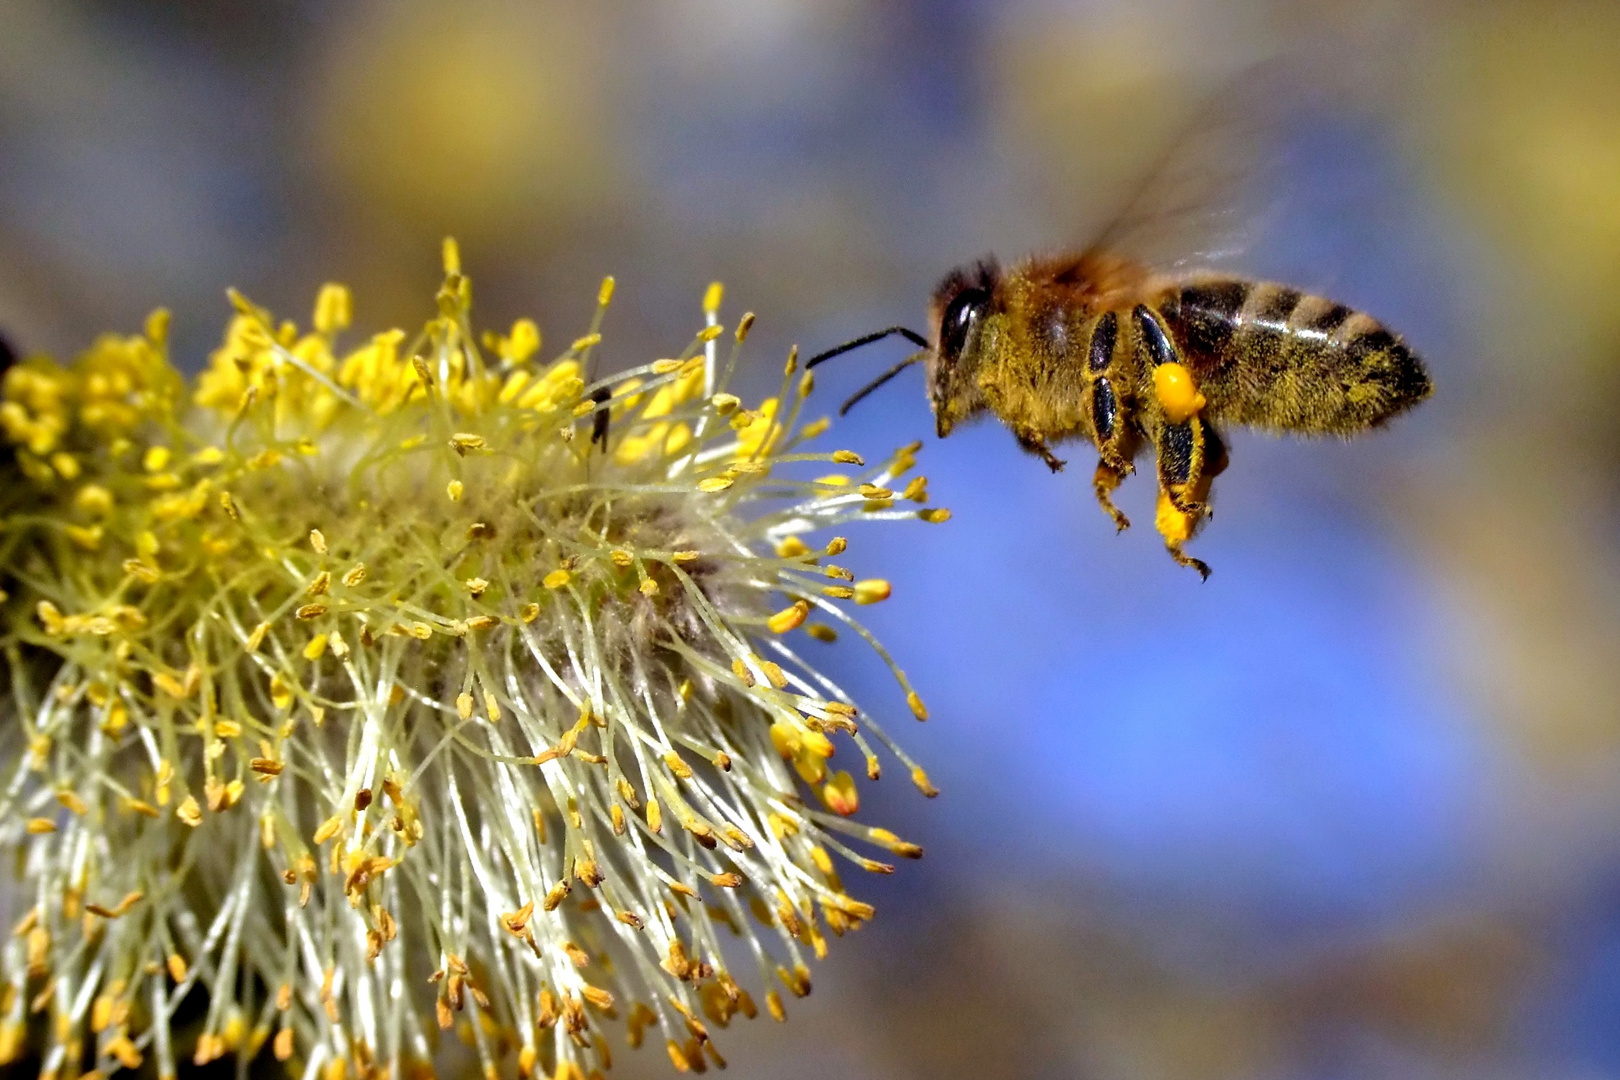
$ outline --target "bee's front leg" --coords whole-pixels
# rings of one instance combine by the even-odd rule
[[[1039,456],[1052,472],[1056,473],[1062,470],[1066,464],[1065,460],[1057,458],[1041,434],[1030,428],[1015,428],[1015,434],[1020,446],[1027,451]]]

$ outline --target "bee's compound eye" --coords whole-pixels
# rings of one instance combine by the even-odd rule
[[[965,344],[973,322],[985,312],[990,299],[989,294],[979,289],[967,289],[958,294],[948,305],[941,323],[941,353],[945,358],[953,360],[959,356]]]

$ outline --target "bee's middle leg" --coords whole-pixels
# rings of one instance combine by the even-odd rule
[[[1113,504],[1111,494],[1134,469],[1131,460],[1136,451],[1136,440],[1132,433],[1132,426],[1123,414],[1125,405],[1118,400],[1109,377],[1103,375],[1092,378],[1088,391],[1092,424],[1099,460],[1094,476],[1094,490],[1099,504],[1114,522],[1118,532],[1130,527],[1130,520]]]

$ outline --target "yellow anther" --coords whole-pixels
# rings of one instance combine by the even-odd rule
[[[832,461],[843,464],[852,464],[858,466],[864,465],[864,460],[860,455],[852,451],[846,450],[837,450],[832,455]]]
[[[907,703],[911,710],[919,721],[927,721],[929,713],[923,701],[915,691],[907,691]]]
[[[942,523],[949,520],[951,516],[951,511],[945,508],[934,508],[917,511],[917,517],[928,523]]]
[[[856,583],[855,589],[855,599],[857,604],[866,605],[877,603],[887,599],[891,594],[891,584],[885,579],[866,579]]]
[[[794,726],[779,720],[770,727],[769,733],[773,746],[784,759],[790,759],[796,756],[802,747],[802,731]]]
[[[712,315],[718,312],[723,298],[723,286],[721,282],[715,281],[710,284],[705,293],[702,304],[705,314]]]
[[[172,453],[168,446],[155,445],[148,448],[143,456],[143,468],[150,473],[158,473],[166,468],[172,457]]]
[[[938,795],[938,790],[931,782],[926,772],[920,766],[911,768],[911,777],[914,784],[926,797],[932,798]]]
[[[797,535],[786,537],[776,545],[776,554],[782,558],[797,558],[809,553],[809,549]]]
[[[527,360],[538,351],[542,342],[542,336],[536,323],[530,319],[525,318],[515,321],[506,343],[505,356],[514,363],[520,363]]]
[[[805,632],[816,640],[826,643],[837,642],[837,633],[835,629],[825,624],[814,623],[805,627]]]
[[[1191,372],[1183,365],[1174,362],[1161,364],[1153,372],[1155,394],[1167,418],[1173,423],[1183,423],[1204,408],[1206,400],[1198,390]]]
[[[346,329],[352,321],[352,296],[347,286],[336,283],[327,283],[319,290],[313,314],[313,325],[319,333],[328,335]]]
[[[566,569],[557,569],[547,574],[542,581],[543,586],[548,589],[558,589],[568,584],[572,577],[571,572]]]
[[[79,490],[75,497],[76,508],[94,516],[101,517],[109,513],[113,506],[113,496],[107,488],[97,484],[88,484]]]
[[[453,237],[446,237],[442,244],[442,260],[444,272],[448,276],[461,274],[461,261],[459,245]]]
[[[164,308],[157,308],[150,313],[145,321],[143,329],[145,335],[149,341],[161,347],[167,343],[171,314],[169,310]]]
[[[570,351],[577,352],[593,347],[601,342],[602,338],[600,332],[586,335],[575,340],[570,347]]]
[[[810,608],[808,602],[801,600],[796,602],[791,606],[776,613],[767,620],[768,629],[773,633],[780,634],[786,633],[802,625],[808,616]]]
[[[458,479],[453,479],[447,483],[446,490],[447,497],[452,501],[459,502],[462,498],[464,494],[464,483]]]
[[[727,474],[703,479],[696,485],[699,491],[707,493],[713,493],[725,490],[733,485],[735,479]]]
[[[737,396],[729,393],[716,393],[710,400],[713,407],[722,415],[728,415],[742,404]]]
[[[605,307],[610,304],[615,290],[616,283],[613,276],[605,276],[600,284],[597,301],[599,307]]]

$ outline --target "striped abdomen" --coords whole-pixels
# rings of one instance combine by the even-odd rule
[[[1278,430],[1350,434],[1378,424],[1429,396],[1431,386],[1420,358],[1377,320],[1335,302],[1273,283],[1256,283],[1230,278],[1207,277],[1171,285],[1158,307],[1187,365],[1193,371],[1213,419]]]

